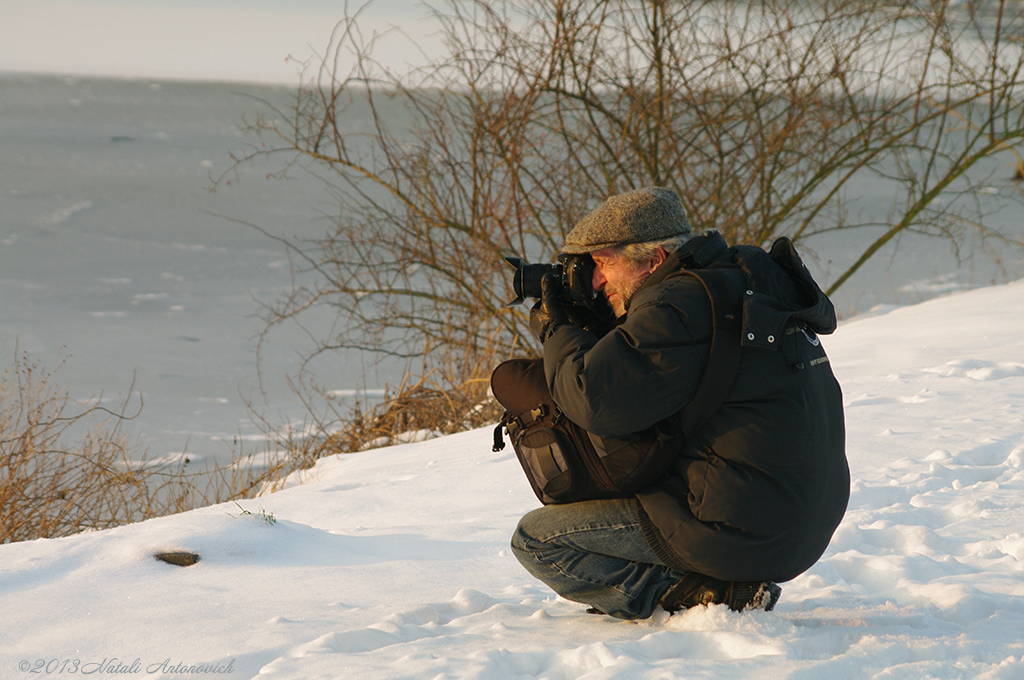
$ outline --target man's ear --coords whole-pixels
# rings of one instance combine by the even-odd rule
[[[660,266],[668,257],[668,253],[664,249],[659,247],[653,253],[650,260],[650,270],[652,272]]]

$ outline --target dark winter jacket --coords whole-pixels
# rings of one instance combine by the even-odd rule
[[[663,479],[638,495],[646,538],[667,565],[728,580],[790,580],[811,566],[822,555],[847,506],[849,486],[841,392],[816,333],[830,333],[836,325],[833,307],[797,260],[788,272],[759,247],[731,247],[714,231],[697,236],[655,270],[629,301],[624,321],[602,338],[573,325],[559,326],[544,344],[545,373],[554,399],[568,417],[586,429],[603,437],[620,438],[675,416],[693,397],[708,359],[712,329],[711,309],[707,294],[694,277],[674,275],[682,268],[702,268],[715,261],[740,263],[734,275],[745,277],[745,296],[728,302],[743,319],[741,358],[735,382],[724,404],[687,443]]]

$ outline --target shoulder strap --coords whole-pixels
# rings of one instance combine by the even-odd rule
[[[694,397],[680,412],[680,421],[684,435],[688,440],[706,423],[725,401],[735,380],[741,353],[741,320],[738,308],[730,301],[742,298],[744,283],[738,267],[725,266],[705,269],[679,271],[679,275],[687,275],[696,278],[703,286],[709,297],[713,320],[712,341],[708,361]]]

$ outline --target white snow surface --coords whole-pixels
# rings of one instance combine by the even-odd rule
[[[735,613],[720,605],[631,623],[585,613],[583,606],[560,599],[520,568],[507,545],[518,518],[537,504],[510,449],[491,453],[491,428],[325,459],[282,491],[243,503],[216,506],[101,532],[0,546],[0,679],[79,673],[155,677],[366,678],[583,678],[1004,679],[1024,677],[1024,280],[855,317],[824,341],[844,390],[853,485],[848,512],[821,561],[788,584],[775,611]],[[152,554],[161,550],[193,550],[202,560],[186,569],[156,561]]]

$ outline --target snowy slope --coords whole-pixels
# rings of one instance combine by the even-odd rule
[[[32,670],[111,674],[119,670],[147,677],[187,677],[344,678],[827,678],[1023,678],[1024,663],[1024,280],[852,319],[824,342],[845,392],[853,487],[848,513],[824,558],[806,574],[786,584],[776,611],[738,614],[719,606],[633,623],[585,614],[582,607],[559,599],[520,568],[506,545],[518,517],[537,504],[510,450],[492,454],[487,428],[435,440],[322,460],[304,479],[273,495],[243,503],[249,514],[230,504],[77,537],[0,546],[0,679],[33,677]],[[199,552],[203,560],[187,569],[156,562],[151,553],[168,548]]]

